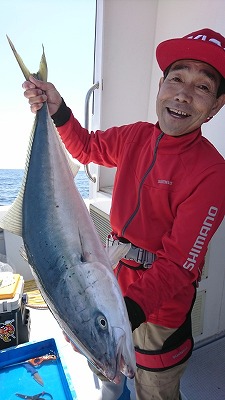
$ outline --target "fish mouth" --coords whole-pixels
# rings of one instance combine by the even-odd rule
[[[134,370],[131,366],[127,365],[124,359],[123,355],[121,355],[119,366],[119,370],[127,377],[131,379],[133,379],[135,375],[135,371]]]
[[[168,113],[172,116],[176,118],[184,119],[191,116],[192,115],[188,113],[182,110],[181,110],[174,108],[167,107],[167,109],[166,107]]]
[[[125,356],[126,355],[130,353],[127,351],[126,340],[125,332],[123,332],[123,334],[120,338],[117,349],[117,358],[116,362],[117,368],[117,373],[122,373],[123,374],[127,377],[131,379],[134,378],[135,373],[135,369],[136,363],[129,357],[127,360]],[[118,378],[117,377],[118,374],[114,377]]]
[[[111,344],[102,355],[101,357],[98,357],[98,352],[94,355],[90,348],[89,349],[81,344],[77,337],[72,340],[70,339],[73,344],[88,360],[93,367],[103,374],[107,379],[116,384],[119,384],[121,381],[122,374],[130,378],[133,378],[135,373],[136,362],[132,358],[132,352],[128,351],[127,341],[127,337],[126,332],[122,329],[118,327],[112,329],[112,339]],[[69,336],[70,338],[74,335],[70,332]]]
[[[120,328],[114,328],[114,333],[117,340],[117,346],[116,348],[114,362],[108,360],[109,362],[101,368],[102,372],[108,379],[118,385],[121,381],[122,374],[130,378],[134,378],[136,366],[135,356],[134,360],[127,347],[126,340],[126,333]],[[98,367],[99,369],[99,364]]]

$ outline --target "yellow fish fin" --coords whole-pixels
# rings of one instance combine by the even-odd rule
[[[25,65],[22,59],[18,53],[17,52],[12,42],[8,36],[6,35],[10,46],[19,65],[26,80],[29,80],[29,77],[32,75],[36,78],[43,81],[47,82],[47,72],[48,74],[47,65],[45,54],[44,52],[44,48],[42,45],[43,51],[40,63],[39,70],[37,73],[31,73]]]

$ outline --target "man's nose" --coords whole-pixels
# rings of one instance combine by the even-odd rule
[[[188,85],[182,85],[184,86],[180,87],[175,96],[175,100],[181,102],[191,103],[193,96],[192,91],[193,89]]]

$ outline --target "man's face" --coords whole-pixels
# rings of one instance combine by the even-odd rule
[[[224,94],[217,99],[217,92],[220,82],[220,75],[213,67],[203,62],[192,60],[182,60],[176,62],[172,65],[166,78],[161,78],[159,88],[156,105],[156,109],[160,128],[165,134],[173,136],[180,136],[193,131],[202,125],[208,118],[214,116],[224,104],[225,98]]]

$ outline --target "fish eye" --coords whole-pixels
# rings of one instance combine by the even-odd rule
[[[106,319],[104,315],[99,315],[96,319],[96,321],[99,327],[103,330],[107,330],[108,326],[107,320]]]

